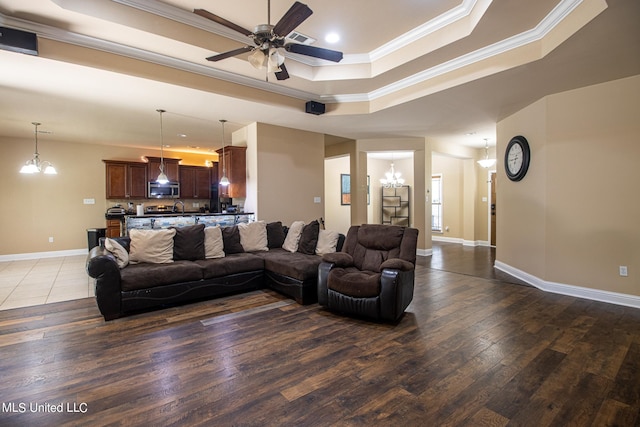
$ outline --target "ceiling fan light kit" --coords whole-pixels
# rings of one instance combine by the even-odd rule
[[[285,43],[285,38],[314,12],[306,5],[297,1],[290,8],[275,25],[270,25],[270,1],[267,3],[268,23],[258,25],[251,31],[203,9],[194,9],[194,13],[240,33],[251,38],[255,46],[250,45],[208,57],[206,59],[214,62],[250,52],[248,60],[252,66],[258,69],[266,69],[268,73],[275,73],[277,80],[285,80],[290,77],[284,63],[285,57],[277,50],[282,49],[288,52],[309,56],[334,62],[340,62],[343,57],[343,52],[296,43]]]

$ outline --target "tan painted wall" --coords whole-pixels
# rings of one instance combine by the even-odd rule
[[[434,233],[434,236],[440,236],[448,238],[463,238],[463,199],[464,179],[463,160],[449,156],[445,156],[434,153],[432,157],[432,170],[433,174],[442,174],[443,196],[443,233]],[[448,226],[449,230],[445,230]]]
[[[258,123],[253,133],[249,128],[248,145],[256,144],[257,161],[253,163],[257,171],[248,171],[248,179],[256,190],[258,219],[269,221],[279,220],[288,225],[297,220],[308,222],[324,216],[324,135],[317,133]],[[314,197],[320,197],[320,203],[314,203]]]
[[[87,228],[106,227],[104,214],[108,206],[112,206],[114,202],[105,200],[105,167],[102,159],[140,161],[143,155],[159,156],[159,152],[134,148],[85,144],[74,144],[53,140],[47,136],[39,138],[40,159],[53,162],[59,175],[23,175],[18,173],[21,166],[33,156],[34,140],[0,138],[0,186],[6,205],[1,215],[0,226],[0,255],[5,255],[83,249],[87,248]],[[205,160],[217,160],[214,156],[187,155],[165,151],[165,156],[184,159],[183,164],[204,165]],[[83,205],[84,198],[96,199],[94,205]],[[53,243],[48,242],[49,237],[55,238]]]
[[[532,150],[531,163],[527,176],[518,184],[507,181],[503,168],[499,168],[499,204],[497,260],[547,281],[640,296],[640,201],[636,195],[640,180],[640,119],[640,75],[628,78],[549,96],[533,104],[498,124],[498,150],[500,159],[511,136],[521,134],[527,137]],[[620,277],[617,270],[620,265],[628,266],[629,277]]]
[[[340,193],[341,187],[340,174],[350,174],[350,165],[349,156],[342,156],[325,160],[325,192],[324,196],[325,204],[325,224],[327,229],[334,230],[346,235],[346,233],[351,225],[350,205],[341,205],[341,198]]]

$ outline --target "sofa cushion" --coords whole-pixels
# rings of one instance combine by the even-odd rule
[[[327,288],[345,295],[358,298],[365,298],[378,296],[380,292],[380,278],[381,274],[368,271],[363,271],[353,267],[347,268],[336,268],[332,269],[328,276],[327,283]]]
[[[339,238],[339,233],[335,231],[320,229],[318,236],[318,241],[316,247],[315,253],[322,256],[323,255],[336,252],[337,245]]]
[[[114,257],[119,268],[121,269],[125,267],[129,264],[129,254],[125,248],[117,241],[111,238],[106,238],[104,242],[104,246],[106,250],[110,252]]]
[[[268,249],[281,248],[284,243],[286,236],[282,222],[279,221],[275,222],[267,223],[266,227],[268,244]]]
[[[264,270],[264,262],[262,258],[249,253],[238,253],[234,254],[228,254],[223,258],[202,260],[194,261],[202,270],[203,278],[206,279],[234,274],[260,270]]]
[[[205,259],[214,258],[222,258],[225,256],[224,249],[224,245],[221,228],[218,226],[213,226],[204,228],[205,239],[204,243],[205,247]]]
[[[302,281],[316,277],[318,273],[318,267],[323,258],[316,255],[308,255],[297,252],[292,253],[280,248],[261,253],[256,253],[256,255],[264,259],[264,269],[278,274],[287,276]]]
[[[191,261],[176,261],[171,263],[161,264],[144,263],[132,264],[121,270],[121,291],[127,291],[151,288],[171,284],[201,280],[203,276],[202,267]]]
[[[284,242],[282,248],[290,252],[296,252],[298,248],[298,245],[303,227],[304,227],[304,221],[294,221],[291,225],[289,229]]]
[[[192,261],[205,258],[205,249],[204,242],[205,238],[204,229],[205,228],[204,224],[198,224],[180,227],[175,227],[176,233],[174,237],[173,258],[175,260],[188,260]]]
[[[254,222],[238,224],[238,228],[242,247],[245,252],[264,251],[269,250],[268,246],[268,242],[266,224],[264,221],[256,221]]]
[[[131,239],[130,246],[130,263],[137,263],[145,262],[152,263],[169,263],[173,262],[173,255],[174,237],[176,233],[175,229],[148,230],[140,229],[130,229],[129,234]]]
[[[222,234],[224,247],[224,251],[226,255],[244,252],[241,242],[238,226],[233,226],[229,227],[222,227]]]
[[[315,254],[317,244],[320,227],[318,220],[314,220],[308,224],[303,227],[298,245],[297,251],[304,254],[310,255]]]

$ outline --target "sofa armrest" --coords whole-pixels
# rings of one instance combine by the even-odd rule
[[[415,274],[415,270],[404,271],[397,269],[391,269],[387,268],[382,270],[381,279],[380,304],[380,315],[383,320],[395,321],[399,319],[413,299]]]
[[[319,266],[318,271],[317,285],[318,301],[319,305],[324,306],[328,306],[328,288],[327,284],[328,280],[328,276],[331,270],[336,264],[322,261]]]
[[[97,305],[100,311],[106,320],[114,319],[120,316],[121,306],[121,278],[120,269],[117,264],[115,257],[105,249],[98,246],[91,249],[87,257],[86,270],[89,276],[95,279],[95,292]]]
[[[380,270],[387,269],[395,269],[403,271],[407,271],[414,270],[415,266],[411,262],[397,258],[392,258],[383,262],[380,267]]]
[[[333,252],[335,253],[330,253],[323,255],[323,262],[334,264],[338,267],[344,268],[348,267],[353,266],[353,258],[350,254],[342,252]]]

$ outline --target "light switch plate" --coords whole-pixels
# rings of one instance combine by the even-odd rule
[[[87,205],[91,205],[95,204],[95,199],[93,198],[87,198],[83,199],[83,204]]]

